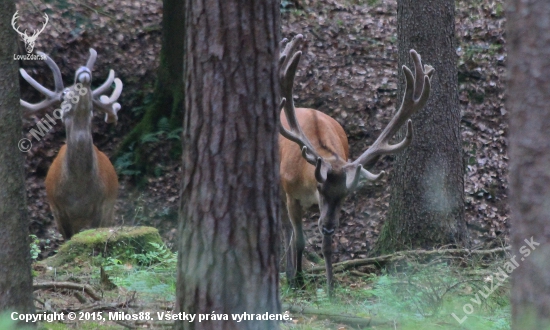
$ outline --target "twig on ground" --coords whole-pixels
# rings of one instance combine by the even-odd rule
[[[350,260],[345,261],[333,264],[333,272],[339,272],[355,267],[374,264],[379,267],[384,264],[404,259],[404,258],[414,256],[428,256],[435,255],[433,256],[451,254],[474,255],[487,255],[500,253],[504,253],[510,250],[510,246],[502,248],[498,248],[487,250],[448,249],[432,250],[420,250],[404,251],[382,256],[370,258]],[[317,273],[325,271],[325,266],[312,267],[314,268],[307,269],[307,273]]]

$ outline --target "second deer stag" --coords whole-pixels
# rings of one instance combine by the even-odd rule
[[[102,85],[92,91],[91,87],[93,67],[97,56],[95,49],[90,49],[90,55],[86,65],[76,71],[73,85],[67,88],[64,87],[60,70],[53,60],[44,53],[38,52],[44,58],[46,63],[53,72],[55,88],[52,92],[40,84],[23,69],[20,70],[22,76],[32,86],[48,98],[34,105],[22,100],[21,104],[29,114],[49,107],[61,105],[60,113],[66,130],[66,144],[60,150],[49,169],[45,182],[48,201],[59,231],[66,240],[81,230],[87,228],[108,227],[114,224],[114,207],[118,192],[118,179],[113,166],[107,156],[96,148],[93,143],[91,130],[94,107],[105,114],[105,122],[116,123],[120,104],[116,102],[122,92],[122,83],[111,69],[107,79]],[[114,81],[115,87],[111,96],[101,95],[109,89]]]
[[[283,215],[283,221],[290,221],[293,229],[292,242],[286,242],[291,248],[287,256],[287,276],[291,282],[299,280],[297,284],[302,285],[302,258],[305,242],[302,226],[302,210],[315,204],[319,205],[320,215],[318,226],[322,237],[322,250],[325,260],[328,289],[331,294],[333,280],[332,269],[332,236],[339,225],[339,218],[342,205],[347,195],[355,189],[362,178],[371,181],[377,180],[383,172],[375,175],[366,169],[373,166],[381,156],[398,152],[404,149],[411,143],[413,136],[412,122],[409,118],[424,106],[430,94],[430,80],[434,70],[430,65],[423,66],[420,57],[414,50],[409,51],[415,65],[415,75],[404,65],[403,70],[406,80],[406,89],[401,106],[390,122],[370,148],[353,161],[349,161],[349,146],[344,129],[332,118],[317,110],[305,108],[295,108],[293,101],[293,83],[301,53],[297,50],[303,39],[302,35],[297,35],[283,50],[280,57],[280,82],[283,99],[281,103],[279,148],[281,183],[286,196],[286,205],[288,212],[288,219]],[[393,145],[388,142],[406,122],[407,130],[404,140]]]

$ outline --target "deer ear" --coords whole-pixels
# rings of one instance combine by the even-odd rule
[[[325,162],[321,157],[318,157],[317,159],[315,171],[315,177],[317,181],[317,182],[321,183],[321,184],[325,182],[327,178],[327,174],[330,168],[330,165]]]
[[[359,166],[349,166],[345,168],[346,178],[346,186],[349,192],[350,191],[355,190],[359,182],[361,175],[362,165],[357,165]]]

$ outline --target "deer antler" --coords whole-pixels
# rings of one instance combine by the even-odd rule
[[[44,58],[47,65],[49,66],[53,73],[55,87],[54,91],[49,90],[40,84],[26,72],[26,70],[21,68],[20,72],[22,76],[27,82],[41,93],[47,97],[46,99],[36,104],[32,104],[27,102],[23,100],[20,100],[20,104],[25,108],[33,112],[49,107],[49,106],[62,101],[64,87],[61,74],[58,66],[49,56],[42,52],[37,52],[37,54]]]
[[[115,78],[115,74],[114,70],[110,70],[107,80],[99,87],[92,91],[92,100],[97,109],[105,113],[105,121],[108,123],[115,123],[118,119],[117,114],[121,107],[121,106],[117,101],[121,94],[123,86],[122,82],[119,78]],[[85,66],[92,72],[97,56],[97,52],[92,48],[90,48],[90,56]],[[111,86],[114,81],[115,87],[110,97],[106,95],[100,95],[106,92]]]
[[[420,109],[424,106],[428,99],[430,92],[430,80],[434,72],[433,67],[426,65],[422,65],[420,55],[414,50],[410,50],[410,54],[415,66],[415,76],[405,64],[402,69],[406,79],[406,90],[400,108],[390,122],[370,148],[369,148],[358,158],[352,164],[356,166],[360,165],[367,167],[371,165],[377,160],[379,156],[397,152],[405,148],[411,143],[413,135],[412,122],[409,118]],[[407,129],[405,138],[400,142],[394,145],[389,145],[389,139],[396,134],[399,129],[405,122],[407,120]]]
[[[321,157],[318,154],[302,130],[297,120],[293,100],[293,85],[298,63],[301,57],[301,51],[296,51],[303,41],[303,36],[298,34],[287,44],[280,57],[280,80],[282,96],[281,108],[284,108],[285,113],[290,129],[288,130],[280,124],[280,133],[286,138],[298,144],[302,151],[302,156],[309,163],[316,166],[315,175],[318,182],[323,183],[326,179],[327,173],[331,170],[331,165]],[[361,173],[368,179],[372,181],[378,179],[383,172],[377,175],[373,174],[359,166],[354,166],[353,169],[356,175],[347,177],[354,178],[347,183],[348,187],[355,187],[358,182],[357,174]],[[282,47],[287,41],[287,39],[283,39],[280,44]]]
[[[326,181],[327,173],[331,168],[329,164],[320,157],[311,143],[303,132],[296,117],[293,99],[293,87],[294,79],[299,61],[301,57],[302,51],[295,51],[301,44],[303,40],[303,36],[299,33],[289,42],[281,53],[279,62],[280,66],[280,83],[282,96],[283,96],[280,107],[284,110],[290,130],[287,130],[279,121],[280,129],[280,134],[286,138],[298,144],[301,149],[303,158],[309,163],[315,166],[315,176],[317,181],[321,183]],[[282,47],[287,41],[286,38],[281,41],[280,46]]]
[[[301,44],[303,40],[303,36],[299,33],[285,47],[280,56],[280,82],[282,97],[281,108],[283,108],[290,128],[289,131],[281,125],[280,132],[283,136],[299,145],[305,155],[306,160],[313,165],[315,165],[319,156],[312,145],[303,132],[296,118],[293,97],[293,87],[294,79],[299,61],[301,57],[302,51],[295,51]],[[281,47],[285,44],[287,39],[281,40]]]

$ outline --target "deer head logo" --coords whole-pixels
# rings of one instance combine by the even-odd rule
[[[18,15],[18,11],[16,11],[12,19],[12,26],[15,31],[20,35],[25,44],[27,52],[30,53],[33,51],[36,39],[37,39],[38,35],[40,35],[45,28],[47,24],[49,19],[48,15],[45,12],[43,16],[45,20],[41,29],[39,30],[34,30],[33,34],[31,36],[27,35],[27,29],[23,32],[19,31],[19,26],[15,25],[19,17]]]

